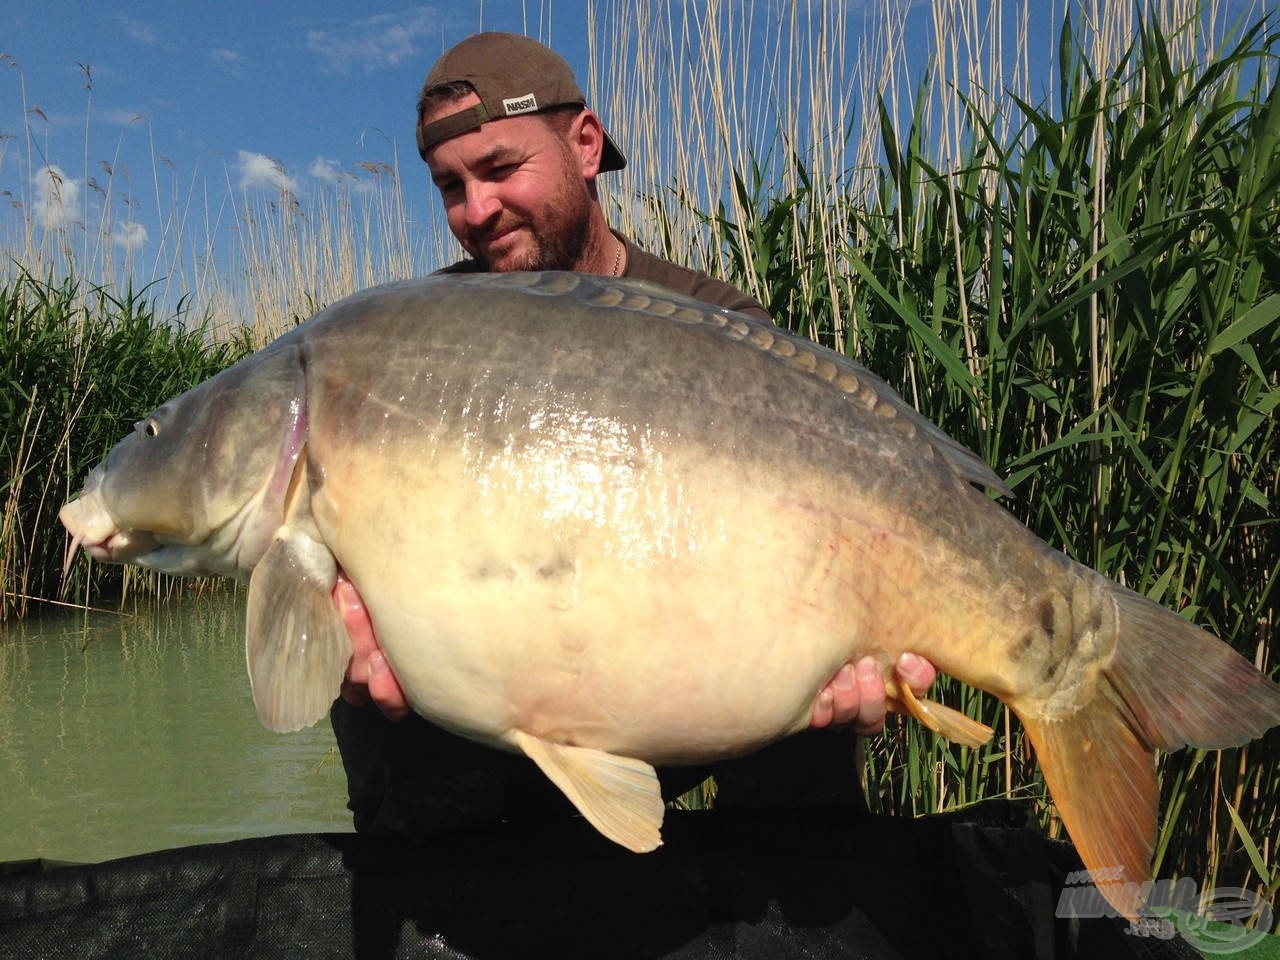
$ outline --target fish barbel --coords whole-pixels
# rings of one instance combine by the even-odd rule
[[[362,594],[380,644],[414,709],[438,725],[486,744],[527,754],[603,834],[637,852],[659,845],[663,805],[653,765],[701,763],[748,752],[805,728],[817,693],[845,661],[872,654],[889,680],[898,654],[913,650],[958,679],[996,695],[1022,720],[1063,820],[1087,867],[1137,882],[1148,877],[1156,815],[1155,749],[1239,745],[1280,721],[1280,689],[1224,643],[1178,616],[1050,548],[978,487],[1004,491],[1000,478],[855,362],[767,324],[634,282],[567,273],[431,277],[369,289],[330,307],[254,355],[157,409],[114,449],[60,514],[73,543],[96,557],[178,573],[248,576],[247,658],[257,712],[271,729],[294,730],[318,721],[338,694],[351,646],[329,592],[341,568]],[[896,689],[897,706],[964,743],[978,743],[990,730]],[[1133,883],[1100,887],[1129,916],[1137,909]]]

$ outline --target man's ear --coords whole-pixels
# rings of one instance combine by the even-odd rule
[[[604,141],[603,127],[599,119],[592,111],[584,108],[574,119],[569,132],[570,145],[575,151],[579,159],[584,179],[588,181],[594,180],[599,173]]]

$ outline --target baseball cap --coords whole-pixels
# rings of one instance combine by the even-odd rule
[[[424,84],[424,92],[441,85],[464,80],[474,88],[481,103],[426,124],[418,123],[417,134],[419,152],[425,161],[427,151],[439,142],[475,129],[490,121],[537,112],[564,105],[586,106],[586,100],[567,61],[544,45],[530,38],[510,33],[482,32],[465,39],[444,53],[431,69]],[[623,168],[627,160],[606,132],[600,167],[601,172]]]

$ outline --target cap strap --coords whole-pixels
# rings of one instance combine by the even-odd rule
[[[485,105],[481,103],[454,113],[425,125],[420,125],[417,130],[417,139],[420,156],[426,161],[427,151],[437,143],[477,128],[492,118]]]

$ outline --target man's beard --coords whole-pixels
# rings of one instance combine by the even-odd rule
[[[547,229],[531,233],[531,249],[496,266],[493,261],[483,257],[479,258],[487,270],[517,271],[574,270],[578,268],[587,239],[591,210],[591,201],[585,192],[565,190],[553,201],[557,210],[558,229]]]
[[[581,226],[575,227],[571,231],[560,231],[547,236],[534,236],[533,249],[526,255],[520,258],[520,263],[507,269],[529,271],[560,270],[576,270],[586,239],[586,227],[585,222]]]

